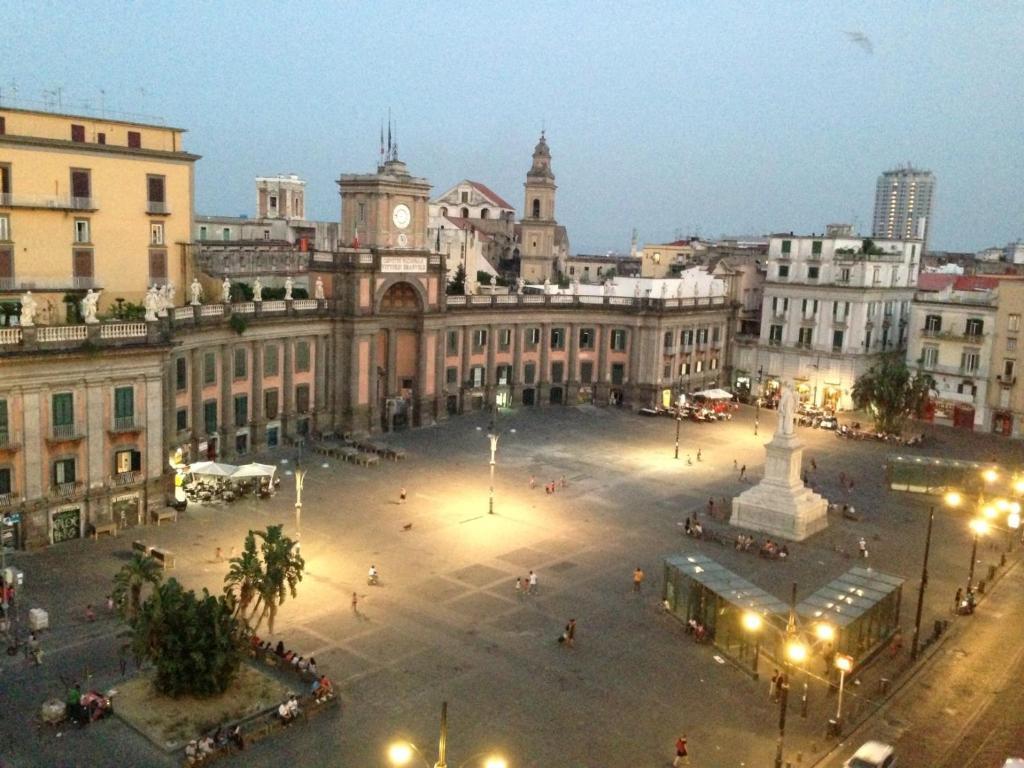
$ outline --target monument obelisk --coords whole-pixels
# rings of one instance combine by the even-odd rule
[[[828,501],[804,485],[801,478],[803,446],[795,434],[795,420],[796,397],[788,385],[783,387],[778,410],[778,427],[772,440],[765,445],[766,459],[764,478],[757,484],[732,500],[731,525],[763,532],[779,538],[800,541],[826,528]]]

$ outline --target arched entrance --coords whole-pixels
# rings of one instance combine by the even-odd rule
[[[563,404],[563,396],[564,395],[562,387],[555,386],[550,389],[550,395],[549,399],[551,404]]]
[[[372,361],[376,370],[376,405],[382,430],[387,431],[411,427],[416,416],[415,407],[418,395],[419,370],[423,362],[419,360],[419,332],[416,321],[423,309],[422,291],[419,285],[399,280],[387,286],[379,296],[377,307],[381,322],[376,341],[376,359]]]

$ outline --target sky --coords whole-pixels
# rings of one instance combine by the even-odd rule
[[[930,237],[933,250],[971,251],[1024,238],[1024,3],[860,2],[524,2],[165,2],[21,2],[7,4],[0,33],[0,104],[42,105],[59,88],[64,112],[81,106],[158,116],[167,124],[188,128],[184,147],[203,156],[196,166],[196,213],[253,215],[255,176],[295,172],[307,180],[307,216],[334,221],[339,217],[338,175],[373,171],[378,160],[380,121],[392,112],[401,158],[439,194],[465,177],[485,183],[522,211],[525,174],[542,126],[547,133],[558,190],[556,217],[568,227],[573,253],[627,250],[634,227],[642,244],[686,236],[822,232],[828,222],[850,222],[868,234],[878,173],[906,162],[935,172],[937,183]]]

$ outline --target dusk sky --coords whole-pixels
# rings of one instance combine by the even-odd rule
[[[975,250],[1024,237],[1024,3],[597,3],[174,3],[57,3],[9,2],[0,31],[0,103],[16,106],[9,97],[42,103],[44,91],[61,87],[63,110],[73,112],[84,102],[113,111],[144,113],[188,129],[186,148],[203,156],[196,169],[196,213],[253,215],[255,175],[294,172],[308,180],[307,213],[314,218],[338,218],[337,176],[343,172],[372,172],[377,160],[380,122],[390,109],[397,126],[400,157],[439,192],[463,178],[481,180],[522,210],[522,185],[542,124],[546,129],[559,188],[556,215],[569,229],[573,252],[626,251],[633,226],[647,243],[683,235],[759,234],[774,231],[821,232],[827,222],[848,221],[869,232],[876,178],[881,171],[909,161],[938,177],[930,245],[942,250]]]

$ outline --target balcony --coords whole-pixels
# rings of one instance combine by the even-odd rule
[[[168,215],[171,213],[168,203],[161,201],[147,201],[147,213],[153,215]]]
[[[1015,385],[1016,381],[1016,375],[1008,375],[1010,376],[999,374],[1001,375],[997,375],[997,380],[1002,388],[1009,388]]]
[[[62,442],[77,441],[84,438],[84,431],[78,424],[56,424],[51,427],[51,431],[48,440],[51,442]]]
[[[81,491],[83,483],[79,481],[74,482],[58,483],[53,484],[50,489],[50,496],[54,498],[71,498]]]
[[[113,420],[109,432],[113,434],[138,432],[144,429],[140,419],[133,415],[126,416],[116,416]]]
[[[0,194],[0,207],[17,208],[23,208],[41,210],[72,211],[92,212],[98,210],[98,204],[95,198],[89,197],[64,197],[60,196],[12,194]]]
[[[15,505],[20,498],[12,492],[0,494],[0,508],[10,507]]]
[[[769,346],[780,346],[782,345],[782,341],[781,339],[769,338],[768,342]]]
[[[122,487],[134,485],[141,483],[143,479],[143,473],[140,471],[130,471],[113,474],[109,479],[109,485],[113,487]]]
[[[789,261],[793,258],[791,252],[780,252],[777,257],[778,260],[785,261]]]
[[[0,452],[11,452],[16,451],[21,447],[18,435],[12,433],[8,431],[0,431]]]
[[[95,277],[72,277],[71,275],[61,278],[48,277],[40,278],[28,276],[0,277],[0,291],[63,291],[91,288],[97,289],[102,287]]]

